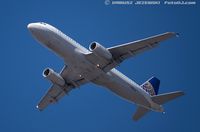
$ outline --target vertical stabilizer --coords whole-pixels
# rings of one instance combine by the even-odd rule
[[[152,96],[157,95],[159,90],[160,80],[159,79],[155,77],[152,77],[140,86]]]

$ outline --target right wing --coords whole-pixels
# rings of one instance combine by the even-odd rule
[[[125,44],[119,45],[112,47],[108,48],[108,49],[111,53],[115,59],[119,58],[123,60],[136,55],[145,51],[153,48],[157,46],[159,43],[160,42],[170,38],[178,34],[174,33],[175,32],[167,32],[162,34],[157,35],[147,38],[131,42]]]
[[[61,98],[74,88],[79,87],[79,86],[84,84],[88,82],[83,78],[79,78],[81,77],[79,76],[78,75],[74,73],[73,69],[69,68],[71,67],[64,66],[64,67],[61,72],[60,74],[67,82],[67,84],[63,87],[58,86],[57,84],[53,84],[42,99],[41,100],[37,106],[38,109],[41,110],[45,109],[48,105],[54,103],[58,102]]]
[[[161,34],[147,38],[131,42],[119,45],[113,47],[107,48],[108,50],[112,55],[113,59],[110,61],[104,61],[96,58],[96,56],[92,53],[87,54],[86,57],[87,59],[96,65],[99,64],[101,68],[102,69],[106,72],[110,70],[118,65],[123,61],[138,54],[153,48],[159,45],[160,42],[170,38],[179,34],[172,32],[167,32],[162,34]]]

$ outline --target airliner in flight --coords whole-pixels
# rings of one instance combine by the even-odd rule
[[[181,91],[169,92],[171,93],[158,94],[160,81],[157,77],[152,77],[144,83],[140,85],[136,83],[117,70],[116,67],[125,60],[138,54],[158,46],[160,42],[170,38],[177,35],[176,33],[172,32],[168,32],[140,40],[135,41],[119,45],[113,47],[107,48],[97,42],[92,42],[89,47],[89,50],[80,45],[80,44],[56,28],[47,23],[41,22],[36,23],[30,23],[27,27],[30,31],[34,38],[43,45],[55,53],[62,58],[65,64],[63,68],[59,74],[50,68],[46,68],[43,72],[44,77],[52,82],[52,85],[36,107],[40,110],[43,110],[49,105],[57,102],[64,96],[74,89],[89,82],[105,87],[117,95],[137,105],[137,109],[133,117],[134,120],[138,120],[150,111],[164,112],[162,105],[165,103],[185,94]]]

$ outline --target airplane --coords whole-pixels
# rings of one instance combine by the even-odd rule
[[[132,103],[136,104],[137,108],[135,113],[133,116],[133,120],[137,121],[147,113],[150,111],[160,112],[164,112],[163,104],[185,94],[181,91],[176,91],[162,94],[158,94],[160,81],[157,77],[152,77],[140,85],[136,83],[117,70],[116,67],[125,60],[138,54],[158,46],[160,42],[170,38],[179,35],[173,32],[168,32],[143,39],[119,45],[113,47],[107,48],[97,42],[92,42],[89,46],[89,50],[80,45],[80,44],[56,28],[49,24],[42,22],[37,22],[35,23],[31,23],[26,26],[34,38],[40,43],[52,51],[57,55],[62,58],[65,64],[63,68],[59,74],[50,68],[46,68],[43,72],[43,77],[52,82],[52,85],[44,96],[40,101],[37,107],[40,111],[44,110],[49,104],[53,104],[59,101],[63,96],[67,95],[70,91],[83,85],[90,82],[101,86],[105,87],[117,95]]]

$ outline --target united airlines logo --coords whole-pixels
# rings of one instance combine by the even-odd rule
[[[153,86],[152,87],[151,83],[147,82],[146,83],[142,85],[142,88],[152,96],[156,94],[155,93]]]

